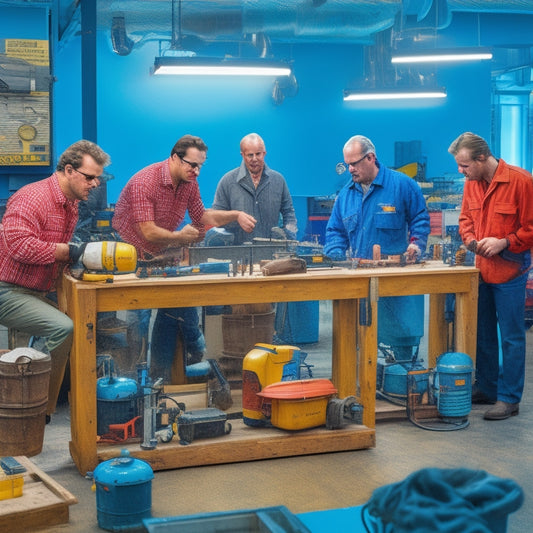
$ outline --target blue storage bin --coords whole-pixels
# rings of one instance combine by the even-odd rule
[[[257,509],[197,514],[195,515],[145,519],[143,523],[148,533],[178,532],[185,533],[233,533],[237,532],[250,533],[311,533],[309,529],[293,514],[284,506]]]

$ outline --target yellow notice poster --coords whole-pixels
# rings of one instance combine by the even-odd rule
[[[48,166],[50,162],[50,79],[49,44],[47,40],[13,39],[2,39],[0,43],[0,166],[33,166],[37,165]]]

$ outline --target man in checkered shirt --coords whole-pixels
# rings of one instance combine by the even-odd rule
[[[62,274],[64,267],[70,260],[68,243],[72,236],[78,219],[78,201],[88,199],[90,191],[99,186],[103,170],[110,162],[109,156],[91,141],[81,140],[68,147],[60,157],[54,174],[47,178],[24,186],[10,197],[0,227],[0,324],[46,341],[43,350],[51,353],[51,369],[47,410],[47,423],[55,409],[71,345],[73,324],[70,318],[56,308],[53,301],[56,281]]]
[[[186,135],[179,139],[172,149],[168,159],[150,165],[136,173],[125,186],[118,199],[112,224],[123,240],[135,246],[140,257],[145,258],[160,254],[170,248],[185,246],[203,239],[205,227],[220,226],[236,221],[245,232],[252,232],[257,221],[252,216],[242,211],[233,210],[227,211],[205,208],[201,198],[197,178],[206,159],[207,145],[197,136]],[[194,308],[181,308],[178,313],[169,309],[159,309],[153,331],[161,330],[157,325],[171,317],[179,322],[189,356],[189,363],[200,362],[205,348],[205,341],[199,325],[198,311]],[[175,339],[169,339],[168,349],[154,349],[161,339],[152,338],[152,375],[169,379],[175,343]],[[147,336],[149,316],[145,312],[139,318],[140,336]],[[184,219],[187,211],[192,222],[177,230]]]

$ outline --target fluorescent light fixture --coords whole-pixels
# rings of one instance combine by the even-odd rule
[[[438,49],[413,52],[397,52],[392,54],[391,62],[396,64],[417,63],[455,62],[470,61],[487,60],[492,59],[493,55],[491,51],[485,48],[459,48],[455,49],[440,50]]]
[[[153,73],[155,75],[165,74],[170,75],[229,76],[269,76],[273,77],[288,76],[291,74],[291,67],[285,63],[259,59],[254,60],[235,58],[223,58],[223,59],[203,57],[167,57],[163,56],[155,58]]]
[[[367,90],[344,90],[344,101],[362,101],[381,100],[414,99],[425,99],[444,98],[447,96],[445,88],[433,89],[401,89],[393,88],[395,89]]]

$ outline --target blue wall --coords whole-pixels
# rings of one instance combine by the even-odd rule
[[[272,81],[243,79],[225,80],[204,78],[154,77],[149,72],[159,48],[154,40],[136,48],[127,56],[119,56],[112,51],[109,31],[98,33],[97,52],[98,143],[111,155],[112,163],[108,170],[115,178],[108,183],[108,200],[114,203],[126,181],[140,168],[167,157],[175,141],[184,133],[200,135],[209,146],[208,160],[199,179],[205,205],[211,204],[217,182],[224,173],[240,163],[239,141],[247,132],[256,131],[267,141],[267,164],[285,174],[293,196],[333,195],[347,179],[335,174],[335,164],[342,159],[342,146],[350,136],[359,133],[369,136],[376,145],[379,159],[388,166],[394,166],[395,141],[422,141],[422,153],[427,159],[427,175],[428,179],[457,171],[447,149],[450,143],[461,131],[472,130],[489,139],[491,131],[491,90],[489,62],[473,65],[441,67],[437,73],[439,84],[447,88],[448,97],[443,103],[375,104],[344,103],[342,91],[363,76],[363,47],[359,45],[313,44],[274,45],[275,57],[292,60],[300,91],[277,107],[271,100]],[[71,36],[56,48],[54,74],[54,145],[56,157],[70,144],[81,137],[81,41],[79,36]],[[4,37],[41,37],[46,26],[43,20],[33,21],[30,9],[2,9],[0,28]]]
[[[271,100],[272,81],[237,79],[158,77],[149,73],[158,49],[155,43],[144,45],[127,56],[113,54],[108,34],[100,34],[98,42],[97,88],[98,92],[98,143],[111,155],[113,163],[107,170],[116,177],[108,185],[108,201],[114,202],[129,177],[142,167],[167,157],[175,141],[184,133],[200,135],[209,146],[208,161],[199,177],[205,205],[210,205],[219,179],[226,171],[240,164],[239,141],[248,132],[257,131],[266,140],[268,164],[286,176],[292,194],[306,196],[333,194],[340,188],[345,180],[335,173],[335,164],[342,159],[342,145],[352,135],[360,133],[368,136],[375,142],[379,158],[387,165],[394,166],[394,142],[421,140],[423,155],[427,157],[427,174],[429,178],[457,171],[447,150],[450,143],[461,131],[472,130],[488,138],[490,133],[490,72],[488,64],[441,68],[438,74],[439,83],[447,88],[448,97],[444,102],[374,105],[342,102],[343,90],[362,76],[362,47],[354,45],[294,45],[277,48],[277,55],[292,59],[300,91],[277,107]],[[58,153],[81,136],[80,113],[79,40],[74,39],[58,51],[55,115]]]

